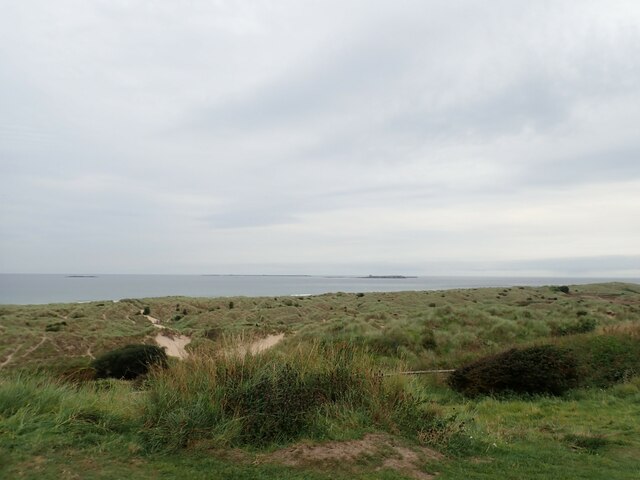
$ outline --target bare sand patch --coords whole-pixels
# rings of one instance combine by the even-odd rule
[[[181,359],[188,358],[188,354],[184,348],[192,341],[190,337],[182,335],[175,335],[162,333],[158,333],[154,339],[157,344],[165,349],[167,355]]]
[[[188,353],[184,348],[191,342],[191,338],[187,336],[170,333],[158,333],[154,339],[157,344],[165,349],[167,355],[180,359],[184,359],[188,357]],[[156,328],[167,331],[167,328],[163,325],[162,325],[160,320],[149,315],[144,315],[152,324]]]
[[[278,344],[279,342],[283,340],[285,335],[283,332],[279,334],[274,334],[255,341],[249,346],[249,353],[256,354],[271,348]]]
[[[273,347],[283,340],[285,335],[283,332],[279,334],[272,334],[262,338],[256,340],[248,344],[242,344],[237,347],[236,351],[237,355],[243,357],[248,354],[255,355],[269,349]]]
[[[325,468],[332,465],[344,468],[352,465],[356,466],[359,461],[370,459],[381,464],[376,470],[389,469],[395,470],[417,480],[429,480],[434,478],[435,474],[426,472],[420,467],[429,461],[444,459],[443,455],[436,451],[425,447],[409,447],[398,444],[397,440],[386,434],[368,434],[360,440],[340,442],[329,442],[318,444],[300,444],[274,452],[263,458],[264,461],[279,463],[289,466],[302,466],[315,465],[321,468]]]
[[[146,318],[152,323],[154,327],[162,329],[165,328],[162,324],[161,326],[161,321],[158,319],[149,315],[142,315]]]

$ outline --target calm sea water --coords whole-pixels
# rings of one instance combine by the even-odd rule
[[[200,297],[297,295],[339,292],[407,291],[486,287],[528,286],[580,284],[613,281],[617,279],[595,278],[487,277],[427,277],[392,279],[386,278],[339,277],[321,276],[253,276],[165,275],[97,275],[93,277],[77,277],[53,274],[0,274],[0,304],[39,304],[63,302],[73,302],[168,296],[178,295]],[[625,282],[640,283],[640,279],[618,279]]]

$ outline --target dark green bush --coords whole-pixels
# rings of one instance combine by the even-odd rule
[[[521,394],[549,394],[558,395],[577,384],[578,376],[577,362],[571,352],[565,349],[550,345],[546,345],[519,349],[514,349],[495,355],[483,358],[458,369],[449,376],[448,383],[452,388],[468,396],[474,396],[482,394],[494,394],[511,392]]]
[[[142,314],[145,315],[149,315],[150,313],[150,308],[149,306],[145,306],[143,309]]]
[[[65,321],[60,321],[62,322],[57,322],[46,325],[45,330],[47,332],[56,332],[61,331],[62,327],[67,326],[67,322]]]
[[[95,377],[99,379],[104,378],[133,379],[146,374],[151,366],[156,365],[163,367],[167,367],[167,356],[165,352],[161,347],[141,344],[132,344],[106,353],[98,357],[91,363],[91,367],[95,370]]]

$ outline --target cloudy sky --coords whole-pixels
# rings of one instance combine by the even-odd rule
[[[0,0],[0,272],[93,273],[511,274],[516,275],[640,276],[640,1],[450,1],[294,0],[250,1]]]

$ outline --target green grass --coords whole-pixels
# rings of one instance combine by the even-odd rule
[[[487,398],[472,402],[449,398],[449,408],[463,409],[473,413],[478,431],[488,446],[484,454],[473,458],[461,458],[454,462],[444,462],[442,466],[442,479],[483,478],[499,478],[628,479],[637,478],[640,449],[639,423],[640,417],[640,378],[605,390],[596,389],[576,390],[560,398],[541,397],[529,399],[497,399]]]
[[[142,342],[156,331],[140,312],[145,306],[171,330],[192,336],[192,347],[216,345],[216,332],[235,335],[258,336],[274,332],[285,332],[292,342],[300,340],[335,342],[347,341],[366,345],[391,363],[400,358],[418,368],[454,367],[485,353],[494,353],[508,347],[575,331],[583,321],[595,324],[598,331],[627,322],[634,322],[640,313],[640,288],[635,284],[613,284],[572,286],[569,294],[558,292],[549,287],[454,290],[439,292],[407,292],[352,294],[330,294],[307,297],[242,297],[213,299],[174,297],[79,304],[61,304],[26,306],[0,306],[0,363],[19,347],[7,369],[28,365],[49,365],[52,356],[72,365],[86,363],[94,356],[123,345]],[[67,322],[56,331],[47,331],[47,326]],[[431,347],[424,349],[425,335]]]
[[[354,294],[341,293],[304,297],[167,298],[32,306],[0,305],[0,407],[0,478],[265,478],[368,478],[389,479],[412,478],[412,469],[383,468],[385,459],[402,460],[389,445],[346,461],[326,459],[289,465],[273,460],[275,454],[291,446],[302,449],[326,442],[348,442],[379,431],[420,458],[411,468],[438,474],[441,479],[492,478],[638,479],[640,451],[640,286],[629,284],[571,286],[568,294],[549,287]],[[514,396],[466,398],[446,387],[445,376],[379,376],[405,369],[455,368],[473,360],[512,348],[547,344],[568,348],[579,360],[582,387],[557,396]],[[82,369],[96,356],[131,343],[151,343],[157,331],[140,312],[145,307],[171,331],[191,336],[191,357],[185,362],[172,361],[169,369],[155,371],[145,381],[89,380]],[[232,343],[283,331],[285,340],[268,353],[242,358],[230,354]],[[444,453],[443,459],[421,453],[426,446]]]

